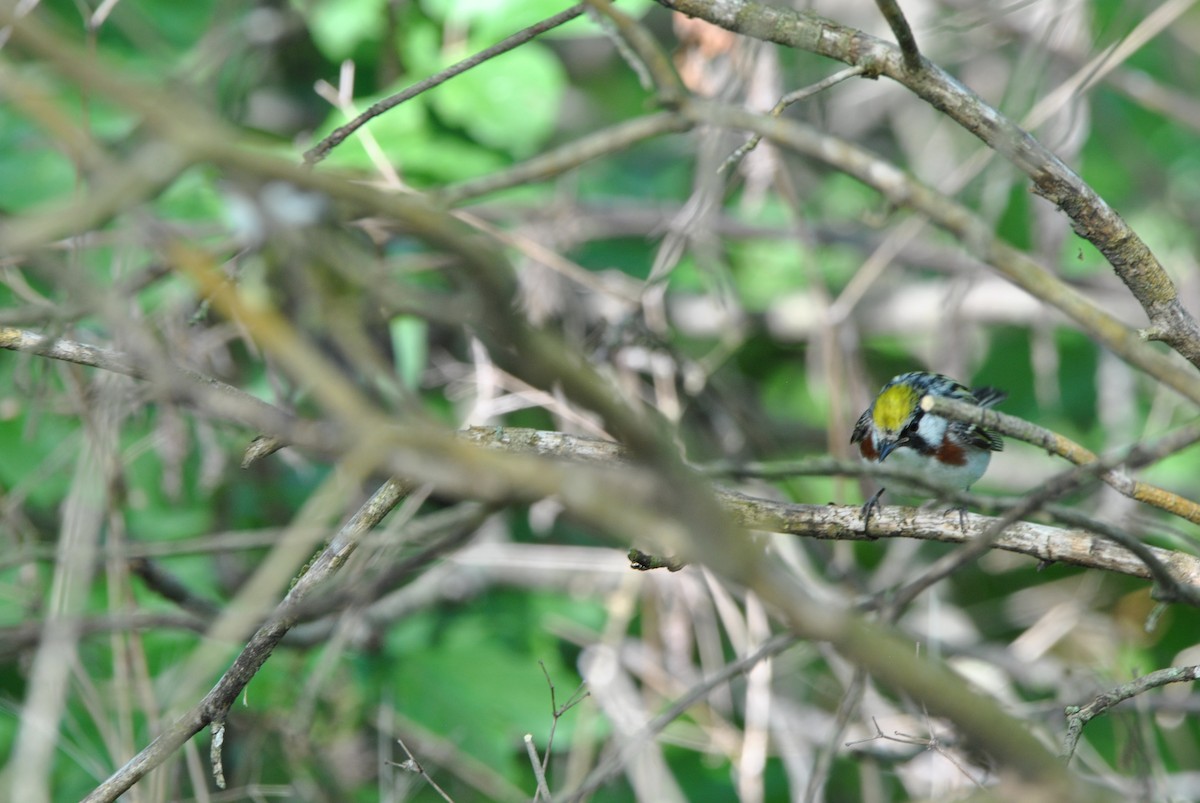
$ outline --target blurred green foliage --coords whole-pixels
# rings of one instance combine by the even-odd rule
[[[365,0],[249,4],[128,0],[96,31],[96,52],[144,81],[161,81],[226,113],[229,121],[292,157],[366,107],[564,7],[550,0],[433,0],[405,3]],[[530,732],[544,749],[552,718],[544,668],[562,700],[580,684],[577,646],[561,635],[566,630],[600,637],[611,615],[604,596],[502,586],[423,608],[392,627],[370,650],[326,655],[323,647],[279,649],[234,712],[284,762],[276,731],[310,678],[314,689],[313,741],[328,747],[352,731],[374,736],[379,706],[391,706],[526,791],[534,788],[521,736]],[[796,209],[773,191],[752,208],[733,193],[722,212],[731,223],[787,230],[781,235],[728,237],[704,266],[687,254],[669,278],[670,296],[688,297],[730,287],[748,329],[710,378],[754,425],[733,440],[713,426],[711,387],[687,400],[685,439],[699,455],[750,460],[825,455],[845,448],[848,432],[831,432],[833,392],[815,365],[814,343],[783,341],[762,322],[783,297],[799,292],[842,293],[872,249],[868,241],[789,237],[794,222],[873,233],[904,218],[851,178],[808,165],[812,187]],[[573,59],[572,49],[605,41],[582,19],[394,108],[366,127],[380,150],[352,137],[320,167],[372,179],[381,159],[420,189],[491,174],[599,126],[645,114],[653,105],[619,56]],[[158,544],[211,534],[285,527],[330,471],[299,455],[240,472],[235,459],[251,434],[223,426],[210,433],[182,424],[186,455],[164,448],[166,420],[128,406],[120,423],[120,520],[131,543]],[[84,427],[69,406],[46,402],[77,390],[78,370],[6,352],[0,359],[0,491],[6,507],[6,550],[41,558],[0,570],[0,624],[15,624],[36,615]],[[1092,120],[1078,160],[1082,174],[1158,248],[1179,254],[1195,249],[1193,211],[1200,189],[1194,129],[1102,86],[1089,95]],[[960,356],[965,380],[1007,388],[1006,412],[1036,420],[1100,451],[1113,444],[1102,415],[1101,355],[1091,340],[1056,322],[1047,333],[1019,323],[975,327],[983,347]],[[669,136],[630,148],[543,183],[484,198],[485,211],[570,203],[598,210],[676,209],[689,198],[697,169],[692,136]],[[78,164],[15,104],[0,105],[0,208],[13,216],[72,196],[81,184]],[[1009,607],[1014,593],[1082,575],[1081,569],[973,566],[948,583],[946,595],[978,628],[978,640],[999,650],[1031,626]],[[436,358],[469,360],[466,337],[442,323],[400,314],[384,322],[396,376],[428,412],[457,424],[464,405],[430,377]],[[224,232],[230,211],[227,178],[199,166],[186,171],[140,213],[210,238]],[[57,762],[59,799],[76,799],[128,757],[109,743],[84,699],[73,699]],[[16,62],[7,66],[117,151],[138,147],[142,135],[129,115],[88,98],[40,64]],[[564,255],[596,274],[615,270],[636,281],[649,277],[661,228],[590,238],[564,248]],[[221,555],[183,554],[162,559],[163,565],[199,595],[219,603],[228,599],[265,551],[261,547]],[[34,291],[54,295],[54,271],[89,271],[99,284],[127,276],[156,257],[104,244],[54,259],[26,278]],[[922,366],[923,350],[905,332],[863,324],[860,352],[872,389],[894,374]],[[691,801],[733,799],[732,768],[725,758],[674,745],[665,755]],[[1119,669],[1139,672],[1167,665],[1195,641],[1185,612],[1163,620],[1154,635],[1122,642]],[[159,628],[138,636],[154,684],[170,684],[172,666],[203,645],[195,634]],[[997,236],[1022,249],[1037,245],[1036,203],[1023,182],[1013,182],[996,222]],[[138,311],[147,317],[206,318],[185,282],[169,276],[138,293]],[[281,390],[255,356],[233,345],[231,379],[264,398],[303,404],[304,389]],[[1132,435],[1158,434],[1185,414],[1132,379]],[[7,661],[0,668],[0,752],[11,752],[24,684],[21,666]],[[1146,583],[1105,576],[1086,601],[1102,618],[1124,605],[1141,614]],[[1135,737],[1136,719],[1112,716],[1088,726],[1088,743],[1119,766]],[[569,521],[534,529],[523,509],[513,513],[507,535],[522,543],[595,543]],[[1071,280],[1110,279],[1109,269],[1090,246],[1069,236],[1054,267]],[[261,783],[288,783],[290,769],[255,764],[257,743],[231,732],[230,764]],[[796,501],[859,501],[851,482],[804,477],[786,486]],[[1094,5],[1097,50],[1138,21],[1124,4],[1108,0]],[[356,63],[353,110],[333,109],[311,91],[318,79],[336,87],[343,59]],[[1172,49],[1155,42],[1129,62],[1162,82],[1182,79]],[[827,799],[857,799],[864,794],[858,758],[836,761]],[[587,739],[601,741],[608,728],[576,710],[561,717],[555,738],[564,755],[588,722]],[[940,277],[923,265],[895,264],[876,285],[897,293]],[[96,636],[79,657],[92,683],[111,684],[112,649]],[[1153,477],[1194,495],[1195,458],[1181,455],[1156,467]],[[716,349],[725,331],[666,333],[689,359]],[[99,316],[71,321],[60,333],[100,341],[120,338]],[[84,42],[77,4],[44,2],[42,12]],[[771,755],[765,775],[767,800],[793,797],[780,757]],[[816,67],[805,53],[781,55],[786,90]],[[505,425],[553,428],[560,420],[539,408],[504,416]],[[788,692],[811,705],[821,697],[821,679],[788,677]],[[628,14],[644,13],[671,47],[662,8],[622,0]],[[1104,665],[1078,685],[1078,696],[1107,684],[1119,667]],[[420,247],[395,239],[382,249],[399,260],[423,256]],[[855,545],[866,569],[884,561],[882,544]],[[115,605],[102,577],[89,609],[100,614]],[[9,285],[0,286],[3,310],[17,309],[30,300]],[[1196,723],[1189,721],[1177,755],[1198,755]],[[440,281],[415,270],[401,279],[415,289],[437,288]],[[630,799],[621,779],[594,797],[598,801]],[[881,127],[872,145],[898,154],[903,149]],[[150,611],[174,608],[144,590],[136,601]],[[899,799],[903,784],[885,770],[885,797]],[[105,223],[109,232],[137,226],[136,213]],[[1192,546],[1197,531],[1175,524],[1168,534]],[[1021,703],[1051,698],[1052,690],[1030,685]],[[351,789],[354,799],[373,799],[375,778]],[[1187,764],[1164,748],[1154,754],[1170,770]],[[1052,354],[1050,370],[1035,370],[1035,349]],[[153,729],[139,720],[131,743],[142,745]],[[226,461],[214,479],[205,463],[216,452]],[[576,342],[589,349],[605,334],[588,330]],[[455,800],[486,799],[459,784]],[[960,329],[936,333],[957,344]],[[1037,477],[1063,467],[1040,463]],[[574,335],[574,322],[552,321]],[[434,800],[426,788],[410,799]]]

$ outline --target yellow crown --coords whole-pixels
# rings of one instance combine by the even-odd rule
[[[916,407],[923,393],[908,384],[896,384],[883,391],[877,398],[874,405],[873,419],[877,428],[888,431],[896,431],[901,429]]]

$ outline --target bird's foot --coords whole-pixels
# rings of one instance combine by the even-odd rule
[[[863,528],[864,534],[870,537],[869,530],[869,521],[872,513],[879,505],[879,500],[885,489],[881,487],[878,491],[873,494],[864,504],[861,509],[863,520]]]

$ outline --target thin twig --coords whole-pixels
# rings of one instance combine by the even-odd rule
[[[671,706],[646,724],[630,738],[624,740],[618,749],[588,775],[578,787],[565,797],[565,801],[579,801],[587,798],[621,771],[627,761],[641,749],[644,742],[655,738],[660,732],[697,702],[710,694],[714,688],[728,682],[734,677],[748,670],[760,661],[783,652],[798,641],[799,637],[789,633],[776,636],[764,643],[753,653],[737,661],[729,663],[711,677],[693,687]]]
[[[778,117],[791,105],[812,96],[848,79],[865,73],[866,69],[859,64],[842,70],[816,83],[783,96],[767,114],[772,117]],[[737,164],[751,151],[759,145],[763,137],[756,132],[745,143],[734,151],[717,170],[718,173],[726,172]]]
[[[1143,553],[1139,562],[1132,564],[1120,554],[1099,550],[1073,536],[1056,537],[1057,530],[1026,524],[1032,532],[997,538],[993,546],[1032,555],[1044,561],[1063,561],[1149,578],[1155,574],[1145,568],[1157,562],[1174,566],[1174,574],[1159,573],[1155,579],[1169,594],[1179,581],[1167,582],[1174,575],[1191,584],[1198,575],[1190,565],[1192,557],[1131,542],[1129,547]],[[480,428],[464,433],[467,439],[517,452],[531,452],[575,459],[592,457],[606,463],[623,453],[616,444],[601,440],[532,430]],[[835,525],[826,509],[803,515],[804,506],[794,506],[727,493],[725,499],[726,508],[738,515],[747,526],[818,537],[825,533],[841,533],[837,537],[862,537]],[[129,356],[109,349],[44,336],[23,330],[0,326],[0,346],[109,370],[135,377],[145,377],[146,371],[134,365]],[[888,467],[821,459],[777,466],[778,473],[847,474],[893,478],[897,475]],[[291,416],[232,386],[184,369],[177,369],[188,379],[214,388],[222,396],[231,396],[252,407],[263,407],[275,418]],[[938,527],[923,526],[916,530],[873,531],[875,537],[900,535],[932,537],[956,542],[963,538]],[[1007,433],[1008,418],[993,411],[987,411],[986,425]],[[765,477],[775,474],[762,467],[744,467],[745,475],[758,471]],[[940,399],[935,402],[938,410],[954,416],[953,404],[944,406]],[[1173,593],[1189,599],[1191,589],[1176,589]],[[978,408],[967,406],[966,417],[979,414]],[[1039,446],[1057,442],[1058,436],[1054,436]],[[1083,454],[1063,447],[1063,454]],[[1010,430],[1015,438],[1024,429]]]
[[[1152,689],[1174,683],[1200,681],[1200,666],[1189,666],[1164,669],[1142,676],[1096,696],[1091,702],[1083,706],[1070,706],[1065,709],[1068,726],[1064,739],[1062,755],[1068,762],[1073,755],[1085,725],[1092,719],[1106,712],[1116,705]]]
[[[150,367],[138,364],[130,355],[110,349],[61,338],[55,338],[22,329],[0,326],[0,348],[27,353],[100,369],[142,380],[161,381],[170,389],[177,389],[180,384],[202,387],[230,400],[250,411],[257,411],[277,419],[292,419],[290,414],[240,389],[204,374],[172,364],[163,364]]]
[[[222,719],[233,702],[266,661],[294,622],[293,612],[304,598],[338,571],[365,535],[404,498],[410,487],[390,479],[352,516],[333,538],[329,545],[298,580],[267,622],[259,628],[215,686],[190,710],[183,715],[85,798],[86,803],[113,802],[148,772],[162,763],[198,731],[213,722]]]
[[[553,798],[549,789],[545,775],[543,761],[538,755],[536,747],[533,742],[533,735],[527,733],[524,737],[524,743],[537,783],[537,789],[533,802],[543,799],[548,803],[553,803]]]
[[[716,489],[723,509],[746,529],[839,540],[868,540],[884,537],[908,537],[952,543],[969,543],[987,531],[987,524],[1000,520],[972,515],[966,516],[966,529],[938,514],[885,506],[872,516],[870,535],[864,532],[859,508],[793,504],[759,498],[724,488]],[[1200,558],[1181,552],[1145,545],[1132,538],[1128,547],[1114,547],[1106,541],[1125,543],[1110,530],[1100,531],[1101,536],[1022,521],[998,534],[990,546],[1031,556],[1041,561],[1067,563],[1155,580],[1170,594],[1173,588],[1185,601],[1200,592]],[[513,428],[500,430],[480,427],[464,431],[463,436],[474,443],[508,451],[608,464],[626,457],[619,444],[561,433]],[[889,467],[824,458],[785,466],[786,470],[808,469],[805,473],[896,478],[904,475]],[[1156,575],[1151,566],[1164,566],[1168,573]],[[949,497],[955,501],[963,498],[955,493]],[[1012,510],[1023,509],[1021,501]],[[907,478],[916,484],[917,476]]]
[[[803,799],[804,803],[815,803],[820,800],[837,754],[839,745],[852,718],[857,711],[866,689],[867,672],[861,667],[856,667],[850,682],[839,703],[834,722],[833,732],[829,741],[819,752],[808,780]]]
[[[1120,464],[1135,462],[1146,465],[1195,444],[1200,438],[1200,423],[1192,423],[1160,439],[1153,445],[1139,446],[1119,460],[1111,459],[1106,461],[1107,468],[1098,475],[1101,480],[1125,496],[1155,507],[1200,525],[1200,505],[1166,490],[1132,478],[1114,468]],[[951,399],[926,396],[921,401],[922,409],[957,420],[976,424],[1042,448],[1081,466],[1088,465],[1099,460],[1097,455],[1062,435],[1009,415]]]
[[[992,548],[1008,527],[1037,510],[1050,500],[1059,498],[1081,487],[1117,465],[1131,461],[1128,453],[1113,457],[1094,460],[1061,473],[1048,481],[1037,491],[1026,495],[1018,504],[992,523],[984,532],[963,548],[938,560],[917,578],[889,596],[887,608],[893,617],[926,589],[980,557]],[[1186,580],[1176,578],[1150,547],[1134,539],[1117,538],[1121,546],[1136,555],[1143,563],[1158,587],[1160,594],[1171,601],[1184,601],[1194,606],[1200,606],[1200,590]],[[1173,439],[1172,444],[1178,444],[1178,439]]]
[[[552,721],[545,752],[541,766],[542,775],[547,771],[551,755],[558,722],[564,714],[590,696],[590,692],[586,691],[586,684],[581,684],[571,695],[561,708],[556,703],[556,689],[543,661],[539,660],[539,665],[542,670],[550,691],[552,714]],[[534,803],[539,799],[535,794]]]
[[[708,0],[657,0],[660,4],[738,33],[867,67],[870,74],[890,77],[974,135],[1029,176],[1035,193],[1045,198],[1071,218],[1075,231],[1099,249],[1145,310],[1152,324],[1142,332],[1145,338],[1163,340],[1193,364],[1200,366],[1200,323],[1182,304],[1177,286],[1143,240],[1097,192],[1042,143],[941,68],[926,61],[920,70],[909,69],[908,56],[890,43],[809,12],[746,0],[713,3]],[[995,240],[993,227],[978,232],[980,244]]]
[[[218,614],[220,608],[216,603],[195,593],[179,578],[154,561],[148,558],[133,558],[128,563],[131,572],[142,580],[150,590],[202,620],[210,619]]]
[[[906,66],[912,71],[918,71],[922,65],[922,59],[912,30],[897,0],[876,0],[876,4],[892,30],[903,55]]]
[[[652,34],[642,25],[614,6],[610,0],[586,0],[586,4],[614,26],[617,32],[646,70],[661,103],[666,106],[672,106],[686,96],[682,82],[664,51]]]
[[[661,112],[648,116],[626,121],[577,139],[554,150],[545,152],[503,171],[445,186],[431,195],[438,201],[451,206],[473,198],[513,187],[547,180],[597,158],[624,150],[641,141],[666,134],[685,131],[692,126],[677,115],[669,112]]]
[[[931,735],[927,737],[921,737],[897,731],[890,735],[883,732],[876,719],[872,716],[872,722],[876,732],[874,736],[868,738],[846,743],[847,747],[860,745],[876,741],[887,741],[919,747],[936,752],[956,768],[966,778],[979,788],[983,788],[982,783],[968,772],[967,768],[954,756],[946,750],[946,744],[935,735],[932,723],[928,723],[928,730]]]
[[[78,633],[81,641],[94,634],[113,632],[125,633],[173,629],[180,629],[201,633],[205,633],[207,621],[188,613],[149,611],[135,611],[127,613],[113,613],[77,618]],[[44,636],[44,621],[32,620],[16,625],[0,627],[0,662],[11,662],[18,654],[38,645]]]
[[[0,325],[13,326],[24,326],[49,322],[73,321],[93,311],[94,303],[88,301],[70,300],[66,304],[49,299],[38,299],[36,303],[20,308],[0,310]],[[138,271],[117,281],[112,291],[116,297],[125,298],[133,296],[171,273],[169,266],[159,263],[153,263]]]
[[[448,803],[454,803],[453,799],[438,785],[412,753],[402,739],[397,738],[397,742],[404,751],[408,758],[405,762],[395,765],[400,768],[408,771],[415,772],[421,776],[437,793],[444,800]]]
[[[461,61],[442,71],[374,104],[350,122],[339,127],[304,154],[304,164],[311,166],[322,160],[345,139],[372,119],[468,70],[517,47],[545,32],[561,25],[583,14],[585,7],[579,4],[510,36],[500,42]]]
[[[881,193],[885,199],[899,207],[914,209],[960,240],[967,249],[1015,285],[1064,313],[1092,338],[1123,359],[1196,403],[1200,403],[1200,379],[1195,372],[1183,371],[1173,358],[1149,347],[1144,336],[1105,311],[1028,256],[995,236],[994,227],[977,215],[896,167],[890,162],[852,142],[831,135],[794,120],[752,114],[738,107],[694,99],[682,105],[680,111],[696,124],[710,124],[760,133],[776,143],[828,163]],[[1172,338],[1171,343],[1189,356],[1186,344]],[[1200,365],[1200,335],[1194,357]]]

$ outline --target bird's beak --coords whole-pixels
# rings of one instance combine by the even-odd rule
[[[877,443],[877,449],[878,453],[877,462],[883,462],[887,457],[899,444],[899,440],[882,440]]]

